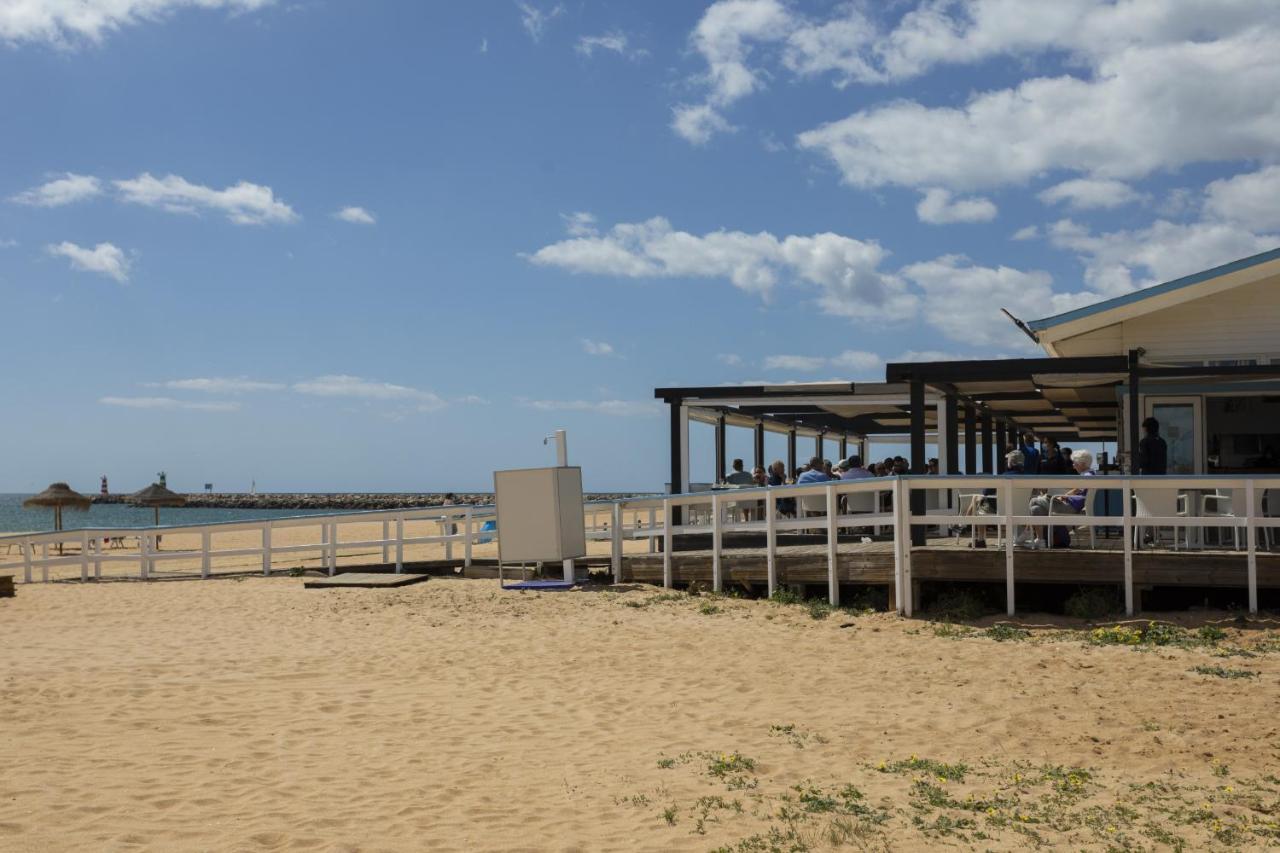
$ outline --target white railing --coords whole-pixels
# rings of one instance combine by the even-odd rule
[[[1257,612],[1257,555],[1260,530],[1270,543],[1280,537],[1280,477],[1117,477],[947,475],[874,478],[777,487],[755,487],[584,503],[587,540],[609,542],[613,578],[621,583],[626,540],[646,540],[651,555],[661,547],[664,587],[674,586],[673,541],[677,535],[711,534],[712,589],[724,590],[724,535],[739,532],[764,533],[768,594],[778,590],[778,533],[814,529],[825,534],[829,602],[839,604],[839,530],[854,527],[891,533],[896,608],[908,616],[914,611],[911,528],[992,526],[1003,532],[1007,609],[1012,615],[1015,605],[1015,533],[1018,527],[1046,528],[1060,526],[1121,529],[1126,613],[1134,612],[1133,554],[1141,548],[1138,531],[1160,527],[1178,530],[1195,532],[1198,547],[1206,529],[1231,532],[1234,547],[1245,552],[1249,612]],[[370,511],[169,527],[92,529],[0,536],[0,547],[18,546],[21,560],[0,563],[0,570],[20,568],[27,583],[38,569],[47,582],[50,568],[79,565],[81,579],[101,577],[102,563],[135,562],[141,578],[149,578],[158,562],[200,556],[200,576],[209,577],[212,560],[221,557],[261,557],[263,573],[270,573],[274,555],[318,551],[329,574],[335,574],[339,549],[381,547],[383,562],[403,571],[405,546],[443,543],[448,560],[455,545],[462,545],[464,566],[471,565],[473,546],[500,533],[480,529],[485,521],[497,519],[493,507],[453,506],[405,510]],[[1088,488],[1090,505],[1098,491],[1119,492],[1121,515],[1068,514],[1032,515],[1025,501],[1034,489],[1058,494],[1076,488]],[[311,526],[320,529],[320,542],[272,545],[272,530]],[[214,535],[258,531],[261,545],[219,550],[211,546]],[[985,489],[994,491],[994,511],[983,515],[965,515],[960,495],[980,495]],[[382,521],[382,537],[341,542],[340,526]],[[201,548],[161,552],[155,546],[157,536],[199,534]],[[115,554],[102,548],[105,539],[118,536],[139,537],[139,552]],[[436,524],[436,535],[406,536],[405,525],[424,521]],[[938,506],[916,515],[910,508],[910,495],[919,492]],[[780,517],[779,501],[795,501],[796,518]],[[79,546],[77,555],[50,555],[58,544]],[[1172,497],[1175,515],[1158,515],[1150,507],[1169,506]],[[679,524],[668,523],[678,508],[684,516]],[[1267,514],[1262,513],[1263,496],[1269,492]],[[1181,494],[1185,510],[1176,509]]]
[[[496,531],[481,529],[486,521],[497,519],[493,506],[455,506],[320,514],[202,524],[143,527],[90,528],[23,534],[0,535],[0,548],[9,553],[0,556],[0,570],[22,569],[24,582],[30,583],[37,571],[47,583],[52,568],[79,567],[81,581],[101,577],[104,564],[134,563],[140,578],[149,579],[161,563],[199,558],[200,577],[210,577],[215,559],[260,558],[263,574],[270,574],[275,557],[301,553],[317,554],[329,575],[336,573],[340,549],[381,548],[381,563],[394,564],[397,574],[403,571],[406,546],[443,543],[446,559],[452,559],[455,544],[462,547],[464,567],[472,564],[473,545],[496,536]],[[319,541],[289,544],[273,543],[273,532],[298,528],[317,528]],[[381,522],[381,537],[343,540],[339,532],[344,526]],[[251,533],[260,544],[246,547],[214,548],[214,536]],[[194,549],[159,550],[158,539],[185,535],[200,536],[200,546]],[[435,535],[406,535],[406,525],[425,523],[435,525]],[[137,539],[137,549],[116,552],[106,544],[119,539]],[[69,545],[76,553],[64,555]],[[20,559],[12,560],[15,549]]]

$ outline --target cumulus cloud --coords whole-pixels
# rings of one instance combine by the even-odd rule
[[[916,209],[920,221],[931,224],[942,224],[988,222],[995,218],[998,211],[996,205],[988,199],[983,197],[954,198],[948,190],[940,188],[930,188],[924,192],[923,196]]]
[[[41,185],[17,194],[10,199],[16,203],[44,207],[57,207],[92,198],[103,193],[101,182],[95,177],[67,172]]]
[[[444,407],[447,403],[434,392],[396,384],[371,380],[344,374],[332,374],[297,382],[291,386],[293,391],[302,394],[325,397],[347,397],[383,401],[404,401],[416,404],[420,410],[430,410]]]
[[[341,209],[333,214],[336,219],[353,224],[370,225],[376,224],[376,218],[374,214],[362,207],[356,206],[349,206]]]
[[[579,211],[568,214],[561,214],[567,233],[574,237],[591,236],[597,235],[596,218],[592,213]]]
[[[1082,178],[1065,181],[1040,192],[1037,197],[1046,204],[1066,203],[1068,207],[1074,210],[1081,210],[1101,208],[1108,209],[1141,200],[1143,196],[1123,181],[1104,179]]]
[[[1019,229],[1009,238],[1016,241],[1027,241],[1035,239],[1040,236],[1040,231],[1038,226],[1034,225],[1029,225]]]
[[[1210,217],[1225,222],[1234,223],[1253,230],[1280,230],[1280,165],[1267,167],[1256,172],[1237,175],[1231,178],[1214,181],[1206,187],[1205,194],[1204,212]]]
[[[606,342],[593,340],[585,338],[581,340],[583,351],[587,354],[595,356],[611,356],[615,354],[614,346]]]
[[[715,108],[708,104],[694,105],[681,104],[673,107],[671,127],[680,136],[694,145],[706,145],[716,133],[732,132],[736,130]]]
[[[223,214],[234,224],[253,225],[289,223],[297,220],[298,216],[288,204],[276,198],[270,187],[243,181],[221,190],[192,183],[181,177],[171,174],[159,179],[148,173],[144,173],[131,180],[118,180],[113,182],[123,201],[161,209],[173,213],[196,214],[203,210],[211,210]]]
[[[740,366],[743,362],[741,356],[733,353],[720,353],[715,356],[717,361],[728,366]]]
[[[765,370],[783,370],[803,372],[811,372],[828,368],[835,368],[840,370],[869,372],[883,367],[884,362],[877,353],[855,350],[846,350],[834,356],[772,355],[765,358],[762,365]]]
[[[229,412],[238,410],[240,406],[239,402],[229,401],[216,402],[212,401],[186,401],[168,397],[129,397],[105,396],[98,399],[100,404],[111,406],[140,409],[176,409],[217,412]]]
[[[558,4],[548,9],[544,9],[531,2],[517,2],[516,4],[520,12],[522,25],[527,33],[534,42],[539,42],[545,33],[547,28],[552,21],[564,14],[565,10],[563,4]]]
[[[121,283],[125,283],[128,279],[131,265],[131,261],[121,249],[109,242],[102,242],[91,248],[83,247],[68,241],[46,246],[48,252],[53,255],[68,258],[73,269],[105,275]]]
[[[618,224],[605,233],[571,238],[545,246],[529,256],[530,262],[578,273],[638,278],[726,278],[739,288],[767,298],[782,276],[817,290],[819,303],[825,312],[841,316],[854,316],[873,310],[879,318],[899,319],[912,315],[917,304],[900,279],[878,269],[889,254],[879,244],[831,233],[778,237],[768,232],[751,233],[721,230],[701,235],[675,230],[666,218],[655,217],[643,222]]]
[[[1280,120],[1280,103],[1269,94],[1280,88],[1280,54],[1274,47],[1278,32],[1274,22],[1266,23],[1265,4],[1239,4],[1239,12],[1251,10],[1258,26],[1237,28],[1217,40],[1189,39],[1150,44],[1125,44],[1112,53],[1088,57],[1090,73],[1086,78],[1067,75],[1029,79],[1012,88],[974,94],[962,107],[929,107],[905,99],[865,110],[799,134],[799,146],[828,156],[848,184],[859,187],[890,185],[968,189],[1018,184],[1059,169],[1102,179],[1131,179],[1197,162],[1270,157]]]
[[[602,400],[598,401],[576,400],[520,400],[522,405],[542,411],[566,411],[587,412],[619,417],[654,416],[661,414],[664,407],[658,400]]]
[[[222,394],[235,394],[251,392],[282,391],[289,387],[283,383],[255,380],[244,377],[212,377],[208,378],[194,378],[171,380],[146,384],[147,387],[162,388],[170,390],[193,391]]]
[[[11,0],[0,4],[0,39],[13,42],[42,42],[65,47],[80,41],[101,42],[105,36],[126,26],[160,19],[183,8],[225,9],[232,12],[252,11],[269,5],[275,0]]]

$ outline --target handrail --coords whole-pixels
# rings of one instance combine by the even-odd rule
[[[911,528],[925,526],[993,526],[1005,530],[1006,606],[1013,614],[1016,553],[1012,533],[1019,526],[1120,527],[1123,535],[1125,611],[1133,613],[1135,530],[1156,527],[1232,530],[1237,547],[1241,531],[1246,541],[1249,612],[1257,612],[1257,532],[1280,529],[1280,516],[1259,515],[1259,490],[1280,493],[1280,476],[1234,476],[1212,475],[1145,476],[983,475],[905,475],[780,486],[753,486],[688,493],[583,501],[587,540],[610,542],[610,564],[615,581],[622,582],[624,541],[646,540],[651,555],[661,547],[664,587],[674,586],[673,537],[701,533],[711,537],[712,589],[722,591],[726,577],[725,534],[765,533],[768,593],[776,591],[779,581],[777,553],[779,532],[822,529],[827,537],[828,600],[839,604],[838,531],[842,528],[886,529],[891,534],[897,610],[912,614]],[[471,566],[473,548],[483,538],[500,536],[500,532],[479,530],[483,522],[497,519],[495,506],[458,505],[314,514],[187,525],[95,528],[0,535],[0,545],[20,544],[21,560],[0,564],[0,569],[22,568],[27,583],[37,568],[48,581],[50,567],[81,565],[81,579],[100,576],[102,563],[138,562],[141,577],[148,578],[158,562],[200,556],[202,577],[209,577],[212,558],[261,556],[264,573],[270,573],[272,555],[318,550],[330,575],[335,573],[339,547],[382,548],[382,560],[402,572],[406,545],[443,543],[449,560],[455,545],[462,544],[464,566]],[[1073,488],[1121,493],[1121,516],[1036,515],[1013,506],[1014,489],[1056,491]],[[1203,492],[1224,489],[1245,498],[1233,501],[1231,512],[1205,516],[1190,512],[1174,516],[1136,515],[1133,499],[1148,492]],[[998,512],[980,516],[966,515],[960,505],[915,511],[911,498],[920,491],[957,492],[963,488],[974,494],[993,489]],[[306,526],[320,527],[320,542],[272,545],[272,530]],[[261,546],[217,550],[210,545],[213,535],[247,531],[261,534]],[[201,549],[161,553],[153,546],[157,537],[199,533]],[[383,521],[383,536],[341,543],[340,525]],[[782,518],[778,513],[779,500],[796,500],[798,508],[817,497],[821,516]],[[137,553],[112,553],[100,547],[103,537],[138,536]],[[405,536],[406,522],[436,522],[438,535]],[[871,495],[870,508],[854,509],[852,501],[832,512],[830,508],[855,495]],[[80,544],[79,555],[50,556],[50,547],[60,544]],[[689,511],[679,524],[673,522],[676,509]]]

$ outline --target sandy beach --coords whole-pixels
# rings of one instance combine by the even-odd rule
[[[437,578],[396,590],[304,591],[300,577],[246,578],[170,582],[30,585],[0,603],[0,731],[0,850],[593,850],[1016,849],[1038,842],[1080,849],[1235,848],[1278,844],[1280,732],[1274,713],[1280,694],[1280,626],[1259,623],[1240,631],[1225,615],[1226,638],[1202,645],[1141,648],[1090,644],[1087,633],[1038,632],[998,641],[987,632],[881,614],[811,611],[805,606],[666,593],[649,587],[595,588],[561,594],[503,592],[494,581]]]

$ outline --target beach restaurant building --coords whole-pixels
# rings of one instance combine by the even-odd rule
[[[857,450],[866,461],[871,442],[909,444],[912,473],[924,473],[930,448],[942,474],[1001,472],[1005,444],[1022,431],[1056,438],[1063,446],[1116,441],[1116,453],[1104,469],[1123,472],[1140,437],[1140,422],[1155,417],[1169,447],[1169,475],[1280,474],[1280,248],[1056,316],[1016,323],[1046,351],[1042,358],[888,364],[884,381],[660,388],[654,394],[670,406],[670,492],[687,493],[711,486],[690,482],[690,424],[709,424],[715,429],[715,479],[726,476],[725,431],[732,426],[754,431],[754,464],[765,465],[765,432],[786,434],[788,472],[810,454],[831,458],[823,449],[833,441],[841,458]]]

